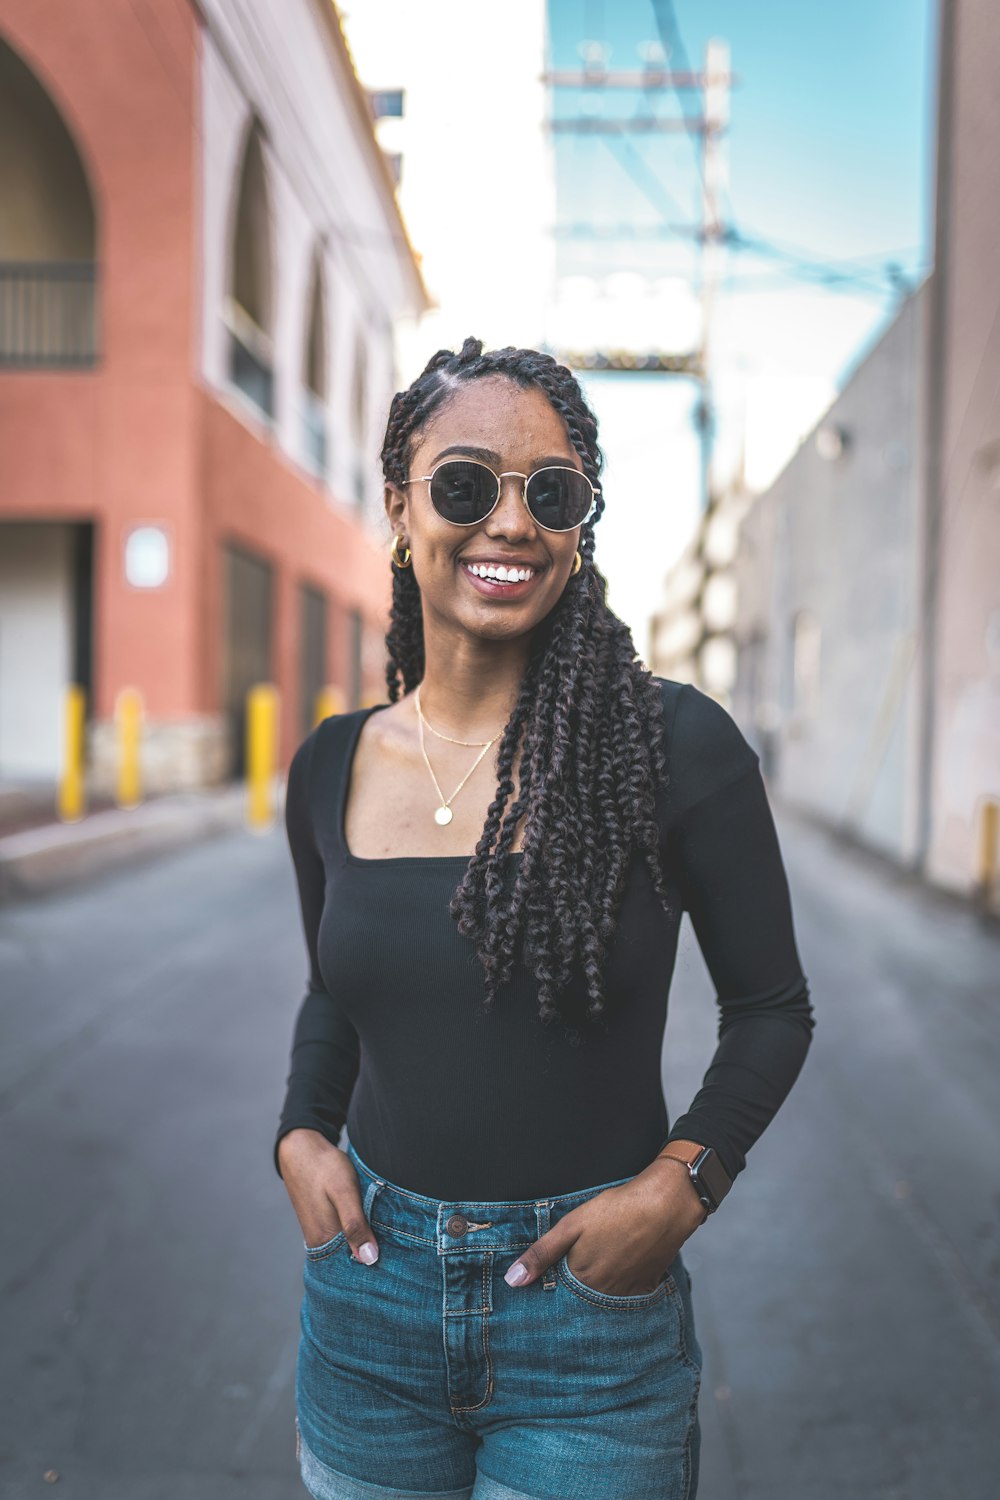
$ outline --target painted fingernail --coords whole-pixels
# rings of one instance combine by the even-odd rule
[[[511,1266],[505,1274],[504,1278],[507,1283],[512,1286],[520,1284],[525,1280],[529,1273],[526,1267],[521,1262],[517,1262]]]
[[[366,1242],[360,1246],[358,1253],[360,1259],[366,1264],[373,1264],[378,1258],[379,1252],[377,1246],[372,1242]]]

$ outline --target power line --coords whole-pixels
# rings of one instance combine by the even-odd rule
[[[651,0],[652,11],[659,35],[668,63],[676,56],[680,64],[679,71],[690,74],[692,70],[671,0]],[[675,92],[679,103],[684,124],[692,144],[699,180],[704,187],[704,168],[701,150],[701,129],[688,113],[685,92],[675,86]]]
[[[650,0],[655,20],[668,63],[676,58],[678,67],[661,75],[673,89],[681,105],[682,119],[676,122],[662,121],[641,107],[649,102],[648,92],[640,98],[635,115],[628,121],[602,120],[589,125],[590,133],[596,134],[663,221],[656,234],[665,239],[699,239],[700,231],[671,221],[679,215],[678,204],[657,173],[624,132],[629,130],[663,128],[670,124],[683,127],[696,148],[696,163],[700,179],[704,184],[704,166],[700,146],[705,130],[705,121],[688,113],[685,93],[675,80],[694,77],[672,0]],[[736,227],[727,191],[728,223],[716,238],[729,249],[781,262],[789,269],[785,276],[834,289],[847,289],[880,296],[890,287],[898,292],[908,284],[898,258],[880,254],[847,261],[823,258],[812,252],[768,239],[764,235]],[[864,260],[881,262],[877,267],[862,265]],[[600,79],[595,75],[592,86],[599,87]]]
[[[832,292],[842,291],[884,298],[891,290],[898,295],[913,289],[927,273],[925,269],[918,269],[910,272],[907,277],[897,277],[887,272],[882,282],[842,277],[836,281],[820,283]],[[787,269],[753,275],[737,276],[728,275],[722,279],[722,288],[728,292],[778,290],[800,283],[817,284],[817,279],[805,276],[793,269]]]
[[[804,279],[832,286],[840,284],[862,287],[872,287],[869,278],[856,268],[829,261],[823,261],[783,249],[779,246],[755,235],[746,235],[732,225],[725,232],[725,241],[731,248],[783,262]]]
[[[608,149],[647,198],[660,213],[673,212],[683,217],[683,211],[658,176],[632,142],[626,136],[606,134],[600,137]],[[669,226],[679,228],[683,226]]]
[[[616,135],[605,135],[600,137],[612,154],[617,156],[619,162],[633,182],[661,216],[668,208],[670,212],[681,213],[679,206],[667,189],[659,176],[627,137]],[[692,232],[696,235],[697,231],[692,225]],[[616,147],[622,148],[616,153]]]
[[[832,289],[844,288],[862,291],[870,295],[884,296],[887,289],[882,281],[873,282],[857,264],[847,261],[824,260],[807,251],[772,241],[754,232],[746,232],[730,224],[724,227],[720,239],[729,249],[783,262],[802,280],[826,286]],[[618,134],[604,134],[599,137],[638,189],[661,217],[660,233],[664,239],[687,239],[695,243],[702,237],[700,227],[669,220],[668,215],[683,215],[679,206],[656,172],[626,136]],[[889,265],[888,257],[874,254],[870,259],[878,259]]]
[[[799,284],[820,285],[833,292],[846,291],[884,298],[890,291],[899,294],[912,290],[926,275],[929,267],[919,264],[903,268],[899,260],[886,256],[881,263],[852,270],[847,266],[787,262],[778,264],[772,271],[748,272],[742,275],[726,274],[720,284],[726,291],[761,290]],[[639,246],[654,241],[683,243],[698,235],[697,228],[680,225],[669,227],[647,227],[645,232],[602,232],[601,226],[559,226],[555,231],[556,237],[563,240],[585,240],[591,243],[614,240]],[[664,262],[622,257],[617,263],[617,268],[647,275],[665,272]],[[760,250],[735,243],[732,248],[753,257],[761,254]]]

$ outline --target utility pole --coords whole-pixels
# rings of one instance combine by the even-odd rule
[[[712,459],[715,431],[715,414],[711,373],[713,322],[725,235],[722,198],[729,174],[722,141],[729,124],[729,92],[734,79],[729,70],[730,51],[727,43],[716,39],[708,42],[703,72],[673,72],[650,62],[644,69],[610,72],[602,64],[589,63],[582,71],[560,70],[543,74],[543,81],[555,88],[643,90],[645,94],[695,88],[703,93],[702,115],[663,119],[647,115],[614,119],[584,115],[551,120],[552,132],[595,136],[685,131],[698,138],[698,161],[701,184],[700,224],[668,226],[672,234],[689,231],[699,246],[699,289],[701,305],[701,330],[698,348],[681,352],[658,350],[560,350],[560,358],[573,368],[629,373],[654,371],[691,376],[700,383],[696,417],[701,453],[701,504],[706,509],[712,496]],[[580,226],[574,234],[588,234],[587,226]],[[600,238],[596,227],[588,232]]]
[[[723,252],[722,194],[728,183],[728,164],[723,151],[722,137],[729,123],[729,49],[727,43],[712,39],[707,45],[704,79],[703,129],[701,134],[702,218],[700,243],[701,301],[702,306],[701,355],[702,374],[699,413],[702,459],[702,507],[707,508],[713,496],[713,458],[716,416],[712,376],[712,356],[715,307]]]

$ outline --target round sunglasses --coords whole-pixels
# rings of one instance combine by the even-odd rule
[[[581,471],[568,466],[552,466],[538,469],[529,476],[513,470],[498,475],[484,463],[469,459],[448,459],[435,466],[429,475],[404,481],[405,485],[427,482],[432,503],[437,513],[452,525],[469,526],[480,523],[494,510],[500,499],[502,478],[517,477],[523,480],[522,499],[532,518],[542,529],[554,532],[570,531],[583,524],[591,515],[600,492]]]

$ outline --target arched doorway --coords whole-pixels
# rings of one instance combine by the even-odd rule
[[[0,239],[0,368],[87,367],[96,359],[96,217],[93,197],[81,156],[58,107],[36,74],[12,48],[0,39]]]

